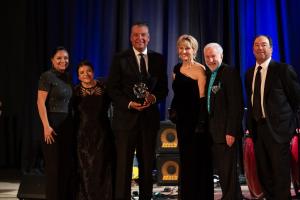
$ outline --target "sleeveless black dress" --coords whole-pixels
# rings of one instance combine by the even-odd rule
[[[79,192],[78,199],[83,200],[112,200],[112,168],[113,152],[112,135],[110,127],[110,123],[108,117],[109,100],[103,83],[97,81],[96,86],[89,88],[85,88],[81,85],[77,85],[74,92],[75,96],[74,100],[75,106],[75,118],[78,123],[78,144],[77,148],[79,165]]]
[[[176,110],[177,116],[177,121],[176,126],[178,138],[180,158],[179,195],[182,200],[204,200],[202,199],[208,200],[213,199],[213,171],[211,157],[211,141],[208,133],[196,133],[195,131],[198,120],[200,107],[200,99],[199,95],[198,82],[180,72],[181,63],[174,67],[175,78],[172,85],[174,96],[172,103],[172,108]]]

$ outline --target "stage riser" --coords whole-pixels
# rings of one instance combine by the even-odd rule
[[[17,197],[22,200],[42,200],[46,199],[45,192],[45,176],[41,175],[24,175],[22,178],[18,192]]]

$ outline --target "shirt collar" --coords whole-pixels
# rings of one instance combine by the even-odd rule
[[[258,66],[261,66],[263,70],[264,69],[268,69],[267,68],[272,58],[271,57],[269,58],[265,61],[263,63],[259,64],[256,62],[256,64],[255,68],[256,70]]]
[[[216,74],[218,71],[221,65],[221,64],[213,71],[211,71],[212,74]]]
[[[147,55],[147,48],[145,48],[145,50],[143,52],[140,52],[133,47],[132,47],[134,52],[137,57],[138,57],[140,53],[144,54],[142,55]]]

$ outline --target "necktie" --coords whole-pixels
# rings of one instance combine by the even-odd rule
[[[260,72],[262,68],[263,67],[259,66],[257,67],[257,71],[255,79],[254,87],[253,102],[253,116],[256,121],[258,121],[262,116],[261,98],[261,72]]]
[[[147,77],[147,72],[145,60],[143,56],[145,56],[141,53],[139,54],[140,56],[140,71],[142,78],[142,79],[146,79]]]

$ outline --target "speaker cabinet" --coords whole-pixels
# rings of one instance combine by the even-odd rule
[[[19,199],[37,200],[41,200],[46,199],[45,190],[45,176],[39,175],[24,175],[21,180],[17,196]]]
[[[157,176],[157,184],[160,185],[176,185],[178,184],[179,172],[179,158],[178,154],[158,154],[156,160],[158,173]]]
[[[157,140],[157,145],[156,152],[157,154],[164,153],[178,153],[178,141],[176,127],[172,122],[168,121],[162,121],[160,124],[160,129],[158,133]]]

